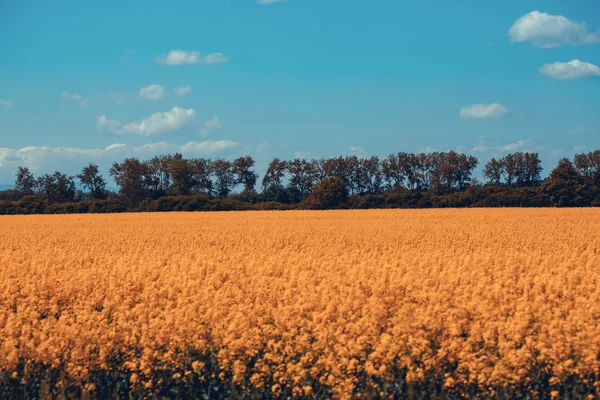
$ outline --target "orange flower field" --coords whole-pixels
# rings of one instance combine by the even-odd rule
[[[467,397],[596,398],[600,393],[600,209],[458,209],[428,210],[315,211],[28,216],[0,216],[0,398],[272,398],[460,398]]]

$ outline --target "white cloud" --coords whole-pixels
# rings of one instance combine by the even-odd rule
[[[470,106],[466,107],[460,109],[460,117],[464,119],[479,119],[500,118],[504,116],[510,112],[510,109],[498,103],[493,103],[491,104],[474,104]]]
[[[274,4],[275,3],[285,1],[283,0],[257,0],[257,4],[266,5]]]
[[[8,107],[12,107],[12,102],[7,100],[0,99],[0,105],[2,105]]]
[[[586,22],[575,22],[561,15],[552,15],[535,10],[517,19],[508,32],[510,39],[510,43],[531,42],[532,46],[540,48],[550,48],[565,45],[579,45],[600,43],[600,31],[593,32],[589,30]]]
[[[72,101],[76,101],[81,107],[87,107],[88,105],[89,99],[83,98],[81,95],[77,94],[66,91],[62,93],[62,98],[66,100]]]
[[[101,115],[97,117],[96,129],[100,132],[118,133],[119,130],[122,124],[118,121],[114,120],[108,120],[105,115]]]
[[[181,151],[187,153],[212,153],[220,151],[239,146],[239,143],[234,141],[228,140],[220,140],[216,141],[212,140],[208,140],[200,142],[189,142],[181,147]]]
[[[66,91],[62,94],[63,99],[70,100],[80,100],[83,98],[79,94],[73,93]]]
[[[172,154],[178,152],[187,157],[196,157],[214,154],[236,148],[241,144],[229,140],[209,141],[200,142],[189,142],[183,145],[165,142],[150,143],[139,146],[130,146],[123,143],[115,143],[103,148],[52,147],[44,146],[29,146],[18,149],[6,148],[0,148],[0,183],[9,183],[14,181],[16,171],[18,166],[28,166],[35,175],[53,172],[57,169],[67,174],[72,175],[80,172],[82,167],[91,161],[98,164],[104,177],[109,179],[108,170],[113,162],[122,160],[128,157],[137,157],[144,160],[160,154]]]
[[[192,87],[190,86],[186,86],[182,87],[178,87],[174,89],[175,92],[177,96],[184,96],[184,95],[192,93]]]
[[[98,131],[103,132],[107,132],[120,135],[129,134],[135,134],[143,136],[147,136],[175,131],[188,124],[195,117],[195,113],[193,109],[185,109],[178,107],[173,107],[170,111],[154,113],[149,117],[140,121],[128,123],[124,125],[115,120],[108,120],[105,115],[98,116],[96,126]]]
[[[206,64],[228,63],[229,59],[221,53],[212,53],[202,58],[201,59],[201,63]]]
[[[567,62],[556,62],[552,64],[544,64],[539,71],[541,75],[548,76],[557,79],[573,79],[596,76],[600,76],[600,67],[591,63],[583,62],[577,59]]]
[[[135,149],[140,152],[154,154],[158,154],[163,153],[169,149],[171,147],[169,143],[162,141],[164,142],[150,143],[139,146],[138,145]]]
[[[205,137],[209,135],[213,130],[216,130],[221,129],[221,125],[219,119],[219,117],[215,116],[212,118],[204,122],[204,127],[199,130],[202,136]]]
[[[155,101],[164,98],[164,87],[159,84],[151,84],[151,85],[141,88],[139,92],[139,96],[143,98]]]
[[[122,127],[122,132],[137,134],[144,136],[179,130],[182,127],[190,122],[194,118],[195,114],[194,109],[185,109],[178,107],[173,107],[170,111],[153,113],[149,118],[136,122],[128,123]]]
[[[212,53],[203,57],[199,51],[171,50],[166,56],[164,55],[158,57],[156,62],[166,65],[173,66],[191,64],[210,64],[225,63],[229,61],[229,59],[221,53]]]
[[[492,151],[501,152],[531,151],[540,150],[544,148],[541,146],[537,146],[535,142],[530,138],[525,139],[503,145],[492,145],[485,142],[481,141],[475,146],[470,150],[473,152],[486,152],[492,150]]]
[[[105,148],[104,150],[107,151],[115,150],[123,148],[127,146],[126,144],[120,143],[117,143],[110,145]]]

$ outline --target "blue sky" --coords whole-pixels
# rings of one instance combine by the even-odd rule
[[[477,156],[483,164],[488,158],[512,151],[539,151],[547,174],[560,157],[600,147],[600,4],[596,1],[481,1],[287,0],[281,1],[211,0],[183,2],[129,1],[0,1],[0,185],[13,182],[17,165],[27,165],[37,174],[59,170],[72,174],[92,160],[106,173],[109,165],[128,156],[148,158],[155,154],[179,151],[190,157],[232,158],[248,153],[256,159],[259,174],[272,157],[325,157],[349,154],[385,156],[398,151],[458,150]]]

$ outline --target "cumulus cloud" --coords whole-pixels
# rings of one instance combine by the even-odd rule
[[[103,115],[97,117],[96,128],[99,132],[117,133],[122,125],[119,121],[115,120],[109,120]]]
[[[122,160],[128,157],[137,157],[141,159],[148,159],[156,155],[165,154],[181,153],[186,157],[195,157],[206,156],[232,150],[240,146],[238,142],[227,140],[213,141],[209,140],[201,142],[189,142],[181,145],[167,142],[150,143],[138,146],[132,146],[122,143],[115,143],[103,148],[54,147],[42,146],[30,146],[17,149],[9,148],[0,148],[0,182],[6,183],[14,181],[14,175],[18,166],[27,166],[37,175],[51,172],[58,169],[62,172],[73,175],[81,171],[82,167],[88,163],[93,162],[99,165],[102,173],[108,178],[108,169],[113,162]]]
[[[191,64],[209,64],[226,63],[230,60],[221,53],[212,53],[203,57],[199,51],[172,50],[166,55],[162,55],[157,58],[157,62],[161,64],[172,66]]]
[[[257,3],[263,5],[268,5],[284,1],[285,0],[257,0]]]
[[[192,87],[190,86],[186,86],[182,87],[178,87],[174,89],[175,92],[177,96],[184,96],[184,95],[192,93]]]
[[[545,64],[539,69],[540,74],[557,79],[574,79],[587,77],[600,76],[600,67],[591,63],[583,62],[578,59],[567,62],[556,62],[552,64]]]
[[[83,98],[81,95],[77,94],[66,91],[62,93],[62,98],[66,100],[72,101],[76,101],[81,107],[87,107],[88,105],[89,99]]]
[[[193,109],[185,109],[178,107],[173,107],[170,111],[153,113],[150,117],[137,122],[131,122],[124,125],[116,120],[108,120],[105,115],[98,116],[96,126],[98,131],[111,133],[121,135],[130,134],[134,134],[142,136],[148,136],[176,131],[189,123],[195,117],[195,113]]]
[[[1,99],[0,100],[0,105],[8,107],[12,107],[12,102],[7,100]]]
[[[481,119],[500,118],[504,116],[510,112],[510,109],[498,103],[493,103],[491,104],[474,104],[460,109],[460,117],[464,119]]]
[[[577,45],[594,44],[600,42],[600,31],[591,31],[585,22],[575,22],[561,15],[552,15],[535,10],[517,19],[508,32],[510,39],[510,43],[531,42],[532,46],[540,48],[550,48],[565,45]]]
[[[159,84],[151,84],[151,85],[141,88],[139,92],[139,96],[143,98],[155,101],[164,98],[164,87]]]
[[[216,130],[221,129],[221,125],[219,119],[219,117],[215,116],[209,120],[205,121],[203,126],[200,130],[201,135],[205,137],[209,135],[213,130]]]

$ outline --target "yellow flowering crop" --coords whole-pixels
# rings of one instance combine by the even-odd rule
[[[458,210],[405,210],[260,212],[34,216],[0,216],[0,398],[115,398],[140,397],[271,398],[418,398],[499,397],[592,398],[600,394],[600,209],[462,209]]]

